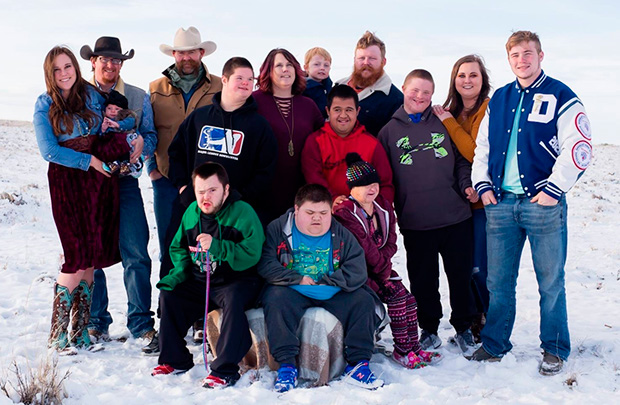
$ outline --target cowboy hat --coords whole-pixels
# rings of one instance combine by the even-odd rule
[[[110,57],[124,60],[131,59],[134,55],[134,50],[132,49],[123,55],[121,48],[120,41],[117,37],[108,37],[104,36],[96,40],[94,50],[91,50],[90,46],[86,45],[83,46],[80,51],[80,55],[83,59],[88,60],[94,56],[99,56]]]
[[[173,46],[170,46],[162,43],[159,48],[163,53],[169,56],[173,56],[172,51],[187,51],[197,49],[204,49],[204,56],[210,55],[215,51],[217,47],[215,43],[211,41],[207,41],[201,42],[201,38],[199,32],[195,27],[191,26],[186,30],[180,27],[175,34]]]

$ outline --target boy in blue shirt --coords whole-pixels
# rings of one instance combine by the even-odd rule
[[[322,307],[331,313],[342,323],[344,331],[344,356],[348,363],[343,376],[345,382],[368,389],[375,389],[383,385],[383,381],[376,378],[369,368],[369,361],[373,352],[375,326],[378,320],[375,314],[375,294],[365,286],[367,275],[364,253],[354,236],[331,216],[331,195],[325,187],[313,183],[300,188],[295,198],[295,207],[269,224],[258,271],[268,284],[263,291],[261,300],[263,305],[271,354],[280,365],[274,389],[279,392],[285,392],[297,386],[296,356],[300,353],[297,332],[300,321],[307,308]]]

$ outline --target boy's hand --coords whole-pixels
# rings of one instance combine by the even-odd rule
[[[465,192],[466,198],[468,199],[470,203],[476,203],[479,199],[479,197],[477,193],[473,187],[469,187],[464,190]]]
[[[115,121],[106,117],[104,120],[104,121],[107,120],[107,123],[108,127],[114,128],[116,129],[120,128],[120,125]]]
[[[480,197],[480,199],[482,202],[484,206],[486,206],[490,204],[496,205],[497,201],[492,191],[490,190],[485,191]]]
[[[210,249],[210,247],[212,243],[213,238],[210,234],[202,233],[197,236],[196,241],[200,243],[201,249],[201,251],[205,252]]]
[[[106,132],[109,126],[108,120],[109,121],[107,117],[103,120],[101,127],[101,131],[104,132]]]
[[[339,205],[341,204],[345,201],[347,200],[347,196],[341,195],[337,197],[336,197],[333,202],[332,205],[332,213],[333,213],[340,208],[343,208]]]
[[[557,205],[559,201],[543,192],[544,191],[540,191],[537,195],[530,200],[531,203],[536,203],[543,206],[552,206]]]
[[[317,285],[317,284],[312,278],[307,276],[303,276],[301,281],[300,281],[299,285]]]

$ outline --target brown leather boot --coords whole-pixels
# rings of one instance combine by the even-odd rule
[[[471,330],[474,337],[475,344],[476,343],[481,343],[481,338],[480,334],[486,322],[486,318],[484,313],[477,313],[472,323]]]

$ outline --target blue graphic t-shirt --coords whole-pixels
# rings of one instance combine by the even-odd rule
[[[333,264],[331,258],[332,254],[331,249],[331,232],[328,232],[321,236],[317,237],[306,235],[299,231],[293,222],[292,236],[293,248],[293,269],[303,276],[307,276],[313,279],[315,282],[320,283],[325,274],[330,275],[333,271]],[[323,285],[294,285],[290,287],[310,298],[321,300],[328,300],[341,290],[339,287]]]

